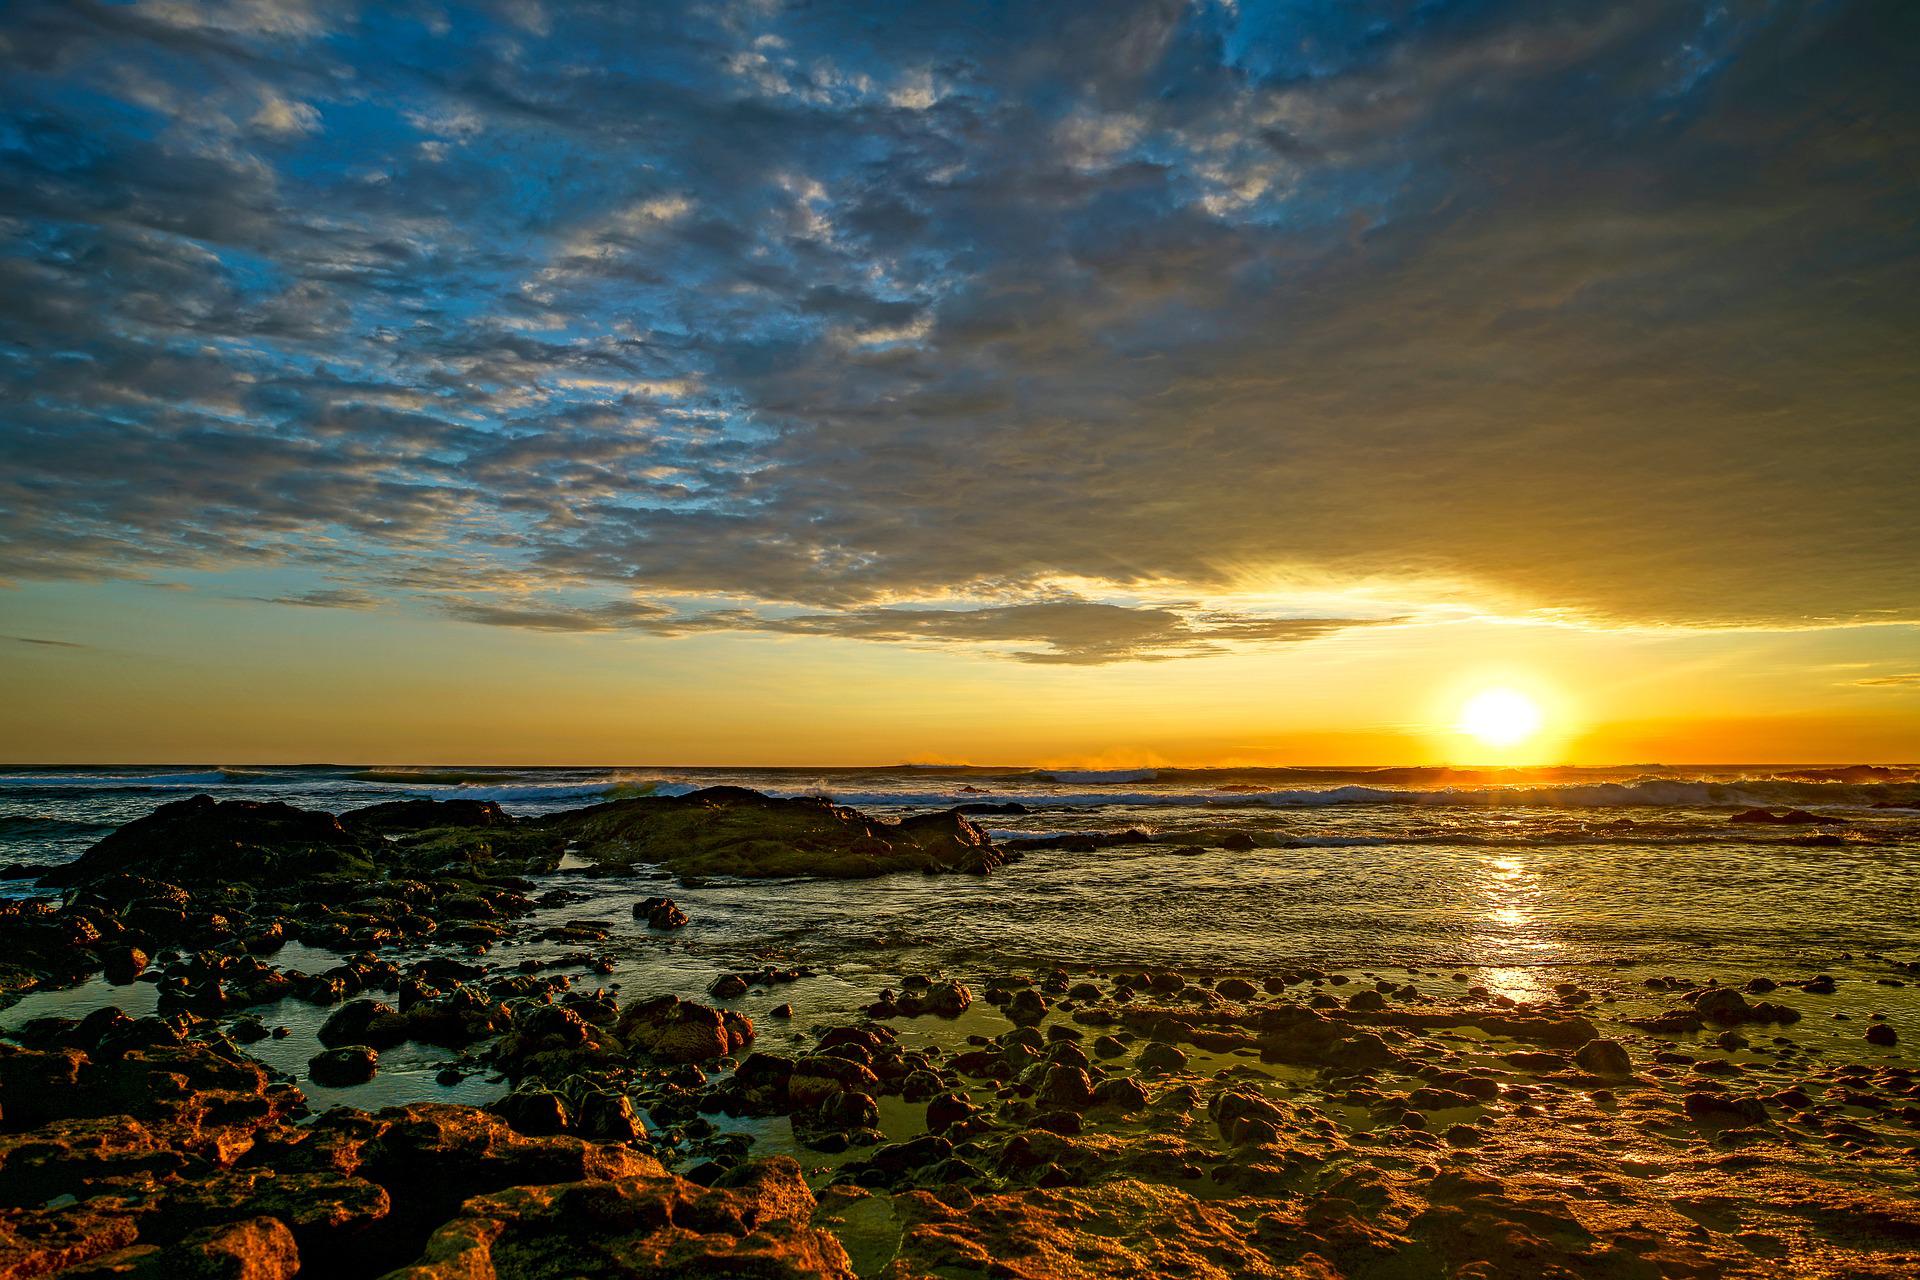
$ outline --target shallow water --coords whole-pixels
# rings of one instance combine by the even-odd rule
[[[578,986],[618,985],[623,999],[665,993],[696,996],[720,972],[771,963],[811,965],[821,976],[741,997],[769,1049],[798,1048],[810,1027],[847,1017],[906,972],[947,972],[975,982],[994,972],[1056,965],[1262,974],[1291,964],[1388,973],[1440,994],[1464,979],[1518,1000],[1538,999],[1568,979],[1611,997],[1622,1014],[1666,1005],[1642,987],[1648,975],[1793,980],[1828,971],[1843,980],[1840,995],[1799,1000],[1809,1015],[1795,1035],[1855,1044],[1866,1016],[1880,1011],[1920,1043],[1920,985],[1892,961],[1920,959],[1920,811],[1870,806],[1916,802],[1912,769],[1818,781],[1739,770],[1659,774],[1595,771],[1551,778],[1297,770],[1087,775],[944,769],[841,771],[379,771],[327,768],[221,772],[195,769],[29,772],[0,776],[0,862],[71,858],[112,826],[199,791],[338,810],[408,795],[494,797],[514,813],[550,812],[625,793],[727,782],[785,795],[824,790],[889,816],[937,804],[1018,802],[1030,812],[978,816],[1001,837],[1145,827],[1157,842],[1087,852],[1041,849],[986,877],[897,875],[876,880],[679,883],[659,872],[606,880],[563,869],[542,886],[576,889],[586,900],[540,912],[535,922],[604,921],[617,971],[609,978],[578,972]],[[412,1045],[385,1055],[376,1082],[349,1090],[309,1089],[315,1102],[487,1101],[501,1086],[483,1074],[443,1087],[433,1077],[450,1054]],[[92,982],[69,992],[31,994],[0,1017],[7,1028],[44,1013],[82,1014],[104,1002],[149,1012],[154,990]],[[301,1078],[325,1011],[291,1001],[253,1011],[289,1035],[252,1047],[267,1062]],[[1745,826],[1727,822],[1741,806],[1770,802],[1846,819],[1836,826]],[[654,893],[670,893],[694,918],[687,930],[660,935],[632,920],[631,902]],[[568,951],[557,943],[497,947],[500,964]],[[1243,853],[1179,842],[1216,840],[1227,831],[1246,831],[1259,846]],[[276,955],[279,967],[328,968],[335,956]],[[919,1033],[954,1044],[963,1030],[924,1023]],[[1839,845],[1807,846],[1809,832],[1840,832]],[[790,1000],[799,1014],[790,1024],[765,1015]]]

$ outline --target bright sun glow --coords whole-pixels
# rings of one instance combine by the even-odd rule
[[[1543,715],[1539,705],[1527,696],[1509,688],[1492,688],[1477,693],[1463,705],[1457,727],[1459,731],[1494,747],[1505,748],[1516,746],[1535,736],[1543,725]]]

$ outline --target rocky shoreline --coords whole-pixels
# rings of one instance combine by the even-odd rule
[[[481,802],[405,801],[331,816],[277,804],[184,800],[125,827],[40,882],[60,895],[0,901],[0,988],[12,994],[104,982],[151,994],[150,1014],[110,1006],[13,1024],[0,1059],[0,1276],[790,1277],[1231,1277],[1912,1275],[1920,1264],[1920,1082],[1891,1021],[1870,1019],[1836,1051],[1799,1034],[1836,990],[1824,975],[1609,975],[1524,1002],[1450,972],[1296,968],[1254,973],[1122,969],[898,974],[852,1018],[797,1018],[778,1053],[762,1046],[778,1023],[818,978],[802,965],[725,972],[709,988],[632,999],[609,987],[605,922],[553,920],[569,893],[542,882],[569,858],[610,881],[643,864],[688,878],[991,872],[1013,855],[954,810],[889,824],[840,806],[717,787],[685,797],[641,797],[526,821]],[[310,1097],[378,1077],[382,1055],[425,1045],[443,1053],[445,1077],[498,1080],[502,1093],[487,1105],[314,1106]],[[272,1072],[260,1059],[295,1007],[325,1016],[304,1074]],[[701,927],[666,896],[633,899],[636,926],[684,937]],[[507,949],[535,940],[548,955],[514,962]],[[320,952],[338,964],[281,963]]]

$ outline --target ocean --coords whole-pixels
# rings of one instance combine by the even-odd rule
[[[884,817],[967,804],[998,840],[1140,828],[1152,841],[1085,852],[1040,849],[986,879],[899,877],[853,885],[789,883],[770,896],[752,882],[671,888],[685,902],[713,896],[707,944],[816,960],[867,952],[1000,959],[1010,964],[1060,962],[1233,968],[1284,963],[1456,965],[1524,970],[1619,960],[1654,962],[1685,956],[1750,966],[1908,945],[1920,935],[1920,766],[1496,770],[1307,768],[1068,770],[910,765],[880,768],[592,769],[325,766],[16,769],[0,772],[0,862],[59,862],[76,855],[113,828],[187,795],[279,800],[332,812],[402,797],[493,799],[514,814],[540,814],[626,796],[679,793],[725,783],[779,795],[823,795]],[[1753,807],[1800,808],[1831,822],[1815,825],[1740,825],[1729,818]],[[630,897],[632,882],[581,881],[594,894]],[[1216,846],[1237,831],[1255,846],[1237,853]]]

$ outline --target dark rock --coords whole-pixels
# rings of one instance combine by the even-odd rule
[[[149,955],[138,947],[126,946],[112,949],[103,957],[103,973],[107,982],[117,985],[125,985],[133,983],[149,964]]]
[[[1730,816],[1728,822],[1736,824],[1776,825],[1833,825],[1842,824],[1847,820],[1840,818],[1813,814],[1801,809],[1791,809],[1779,814],[1764,808],[1751,808]]]
[[[339,815],[341,825],[351,830],[364,830],[385,834],[412,833],[434,828],[486,828],[511,826],[514,821],[496,802],[489,800],[457,799],[452,800],[408,799],[377,804],[344,812]]]
[[[1764,1103],[1754,1097],[1708,1092],[1695,1092],[1686,1095],[1682,1101],[1686,1113],[1697,1121],[1714,1124],[1763,1122],[1767,1117],[1767,1110]]]
[[[616,1035],[635,1049],[668,1063],[695,1063],[743,1051],[754,1041],[753,1023],[744,1015],[666,996],[628,1007],[623,1011],[616,1026]]]
[[[679,929],[689,923],[690,917],[668,897],[650,897],[632,906],[633,918],[646,920],[649,928],[661,930]]]
[[[587,1093],[581,1102],[574,1129],[581,1137],[620,1141],[630,1141],[645,1137],[645,1127],[630,1097],[624,1093],[596,1091]]]
[[[330,1087],[346,1087],[367,1082],[377,1073],[378,1053],[372,1047],[364,1045],[347,1045],[323,1051],[308,1062],[309,1076],[315,1083]]]
[[[1153,1073],[1177,1073],[1186,1070],[1188,1062],[1187,1055],[1174,1045],[1156,1041],[1146,1045],[1139,1055],[1138,1066],[1143,1071]]]
[[[1049,1011],[1048,1003],[1038,990],[1028,987],[1016,992],[1005,1007],[1006,1017],[1018,1026],[1031,1026],[1043,1020]]]
[[[181,884],[279,884],[325,876],[371,876],[375,869],[374,853],[363,838],[348,831],[334,816],[281,803],[240,800],[220,801],[201,795],[165,805],[110,834],[73,861],[45,877],[43,882],[68,887],[127,872]]]

